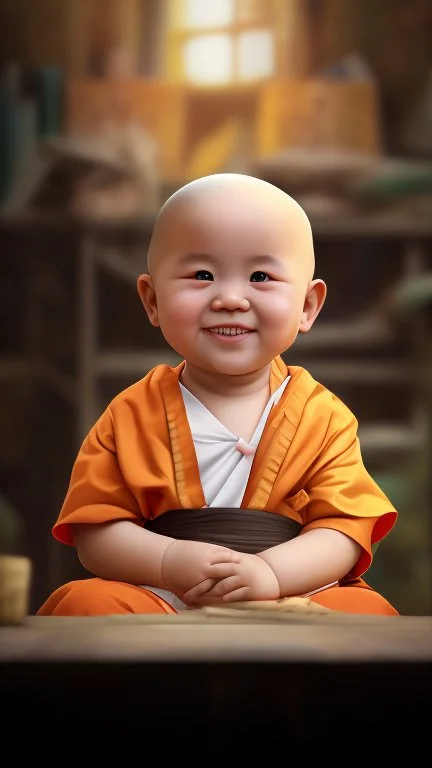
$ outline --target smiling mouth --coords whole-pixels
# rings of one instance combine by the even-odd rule
[[[219,327],[215,328],[208,328],[207,330],[211,333],[218,335],[231,336],[245,335],[251,332],[249,329],[236,327]]]

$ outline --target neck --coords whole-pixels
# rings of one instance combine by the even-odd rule
[[[181,378],[182,384],[195,396],[200,397],[204,394],[219,398],[242,398],[260,393],[264,393],[268,398],[270,391],[270,364],[256,371],[241,375],[234,375],[214,374],[186,363]]]

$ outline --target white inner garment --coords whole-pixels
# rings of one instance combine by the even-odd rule
[[[217,507],[240,507],[248,480],[253,460],[253,455],[244,455],[236,447],[240,437],[231,432],[188,390],[180,383],[182,394],[198,460],[200,479],[207,505]],[[279,400],[288,383],[289,375],[269,399],[249,444],[255,448],[258,446],[270,410]]]

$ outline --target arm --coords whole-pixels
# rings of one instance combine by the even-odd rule
[[[357,561],[361,551],[361,545],[342,532],[328,528],[315,528],[289,541],[259,553],[259,557],[266,561],[277,577],[280,587],[281,596],[301,595],[341,579],[349,573]]]
[[[101,524],[77,524],[73,526],[73,536],[78,556],[83,566],[90,572],[102,578],[127,582],[135,584],[149,584],[156,586],[163,587],[161,571],[162,560],[165,552],[174,539],[149,531],[130,521],[123,520]]]
[[[102,578],[123,581],[135,584],[145,584],[170,590],[182,598],[185,592],[206,579],[207,570],[211,563],[229,561],[234,554],[230,549],[221,546],[187,540],[181,541],[149,531],[130,521],[122,520],[103,524],[78,524],[74,526],[74,541],[80,561],[87,570]],[[211,588],[214,582],[207,580],[207,588]]]

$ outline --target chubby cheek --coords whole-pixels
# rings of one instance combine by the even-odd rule
[[[191,292],[178,294],[174,293],[163,297],[163,301],[159,301],[158,306],[158,317],[161,327],[168,327],[177,332],[183,328],[183,329],[192,324],[195,325],[199,323],[199,319],[202,311],[202,301],[199,301],[197,296]]]
[[[273,328],[281,333],[290,328],[295,324],[300,323],[301,311],[302,307],[297,303],[290,300],[285,296],[281,296],[273,294],[268,298],[271,299],[261,303],[258,311],[260,322],[264,325]]]

